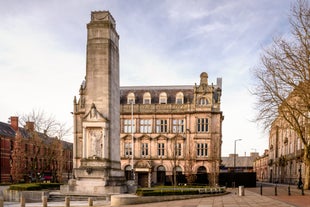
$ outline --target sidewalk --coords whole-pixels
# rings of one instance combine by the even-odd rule
[[[281,195],[277,196],[262,196],[258,193],[252,192],[260,188],[253,188],[251,189],[245,189],[245,196],[238,196],[237,189],[228,189],[231,193],[227,195],[221,196],[205,197],[193,199],[172,201],[166,202],[149,203],[134,205],[124,205],[124,207],[178,207],[224,207],[266,207],[285,207],[294,206],[305,207],[310,206],[310,195],[300,196],[296,195],[292,196]],[[88,201],[72,201],[70,204],[71,207],[84,207],[88,206]],[[94,206],[110,206],[110,203],[107,201],[94,201]],[[49,202],[47,206],[59,207],[63,207],[65,202]],[[4,205],[6,207],[20,207],[20,203],[13,203],[5,202]],[[27,203],[25,207],[37,207],[42,206],[42,203]]]
[[[182,207],[239,207],[271,207],[269,206],[276,207],[284,207],[295,206],[293,205],[287,204],[281,201],[273,199],[267,196],[261,196],[251,191],[245,190],[245,196],[239,196],[233,192],[227,195],[221,196],[207,197],[195,199],[183,200],[174,201],[168,202],[164,202],[147,204],[133,205],[136,207],[173,207],[177,206]],[[123,207],[130,207],[128,205]]]
[[[293,206],[302,207],[310,207],[310,192],[309,190],[305,190],[303,196],[301,190],[299,189],[294,185],[290,186],[290,193],[291,195],[288,194],[288,185],[278,184],[277,187],[277,197],[275,194],[275,184],[268,184],[268,187],[264,186],[262,189],[262,196],[260,197],[267,197],[284,202]],[[255,187],[257,188],[247,188],[247,190],[256,193],[260,196],[261,191],[260,187]]]

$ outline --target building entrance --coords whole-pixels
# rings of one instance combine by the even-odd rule
[[[138,175],[138,186],[143,187],[148,187],[148,173],[143,172],[139,172]]]

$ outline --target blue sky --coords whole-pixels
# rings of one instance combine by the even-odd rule
[[[68,126],[72,126],[73,97],[77,95],[86,70],[86,25],[90,20],[90,11],[109,10],[115,19],[120,37],[120,80],[122,86],[133,85],[192,85],[199,82],[200,72],[208,72],[210,82],[216,83],[216,77],[223,77],[222,103],[222,110],[225,117],[223,124],[223,136],[222,155],[233,153],[234,139],[242,139],[237,146],[237,154],[243,155],[255,150],[261,154],[268,145],[268,133],[264,133],[261,128],[251,121],[255,118],[254,98],[249,91],[254,84],[250,69],[257,65],[263,48],[271,44],[273,37],[287,36],[290,32],[288,19],[293,0],[193,0],[65,0],[51,0],[47,1],[37,0],[1,0],[0,17],[1,21],[0,34],[0,85],[1,89],[0,114],[0,121],[6,122],[10,116],[29,112],[34,109],[43,110]]]

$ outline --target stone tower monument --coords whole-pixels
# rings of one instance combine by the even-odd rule
[[[73,160],[73,173],[74,179],[70,180],[67,191],[70,193],[89,195],[104,195],[108,193],[122,193],[126,191],[124,173],[121,169],[120,164],[120,126],[119,122],[120,118],[119,63],[119,37],[116,30],[115,21],[112,16],[108,11],[96,11],[91,13],[91,21],[87,25],[87,46],[86,77],[80,87],[79,96],[79,101],[74,97],[74,137]]]

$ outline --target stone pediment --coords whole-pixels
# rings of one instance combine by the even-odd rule
[[[135,168],[147,168],[151,169],[152,168],[151,163],[150,161],[139,161],[135,164]]]
[[[153,139],[158,140],[163,139],[161,140],[166,140],[169,138],[167,136],[160,134],[162,135],[159,135],[153,138]]]
[[[176,135],[172,137],[172,139],[185,140],[186,138],[186,137],[179,134],[176,134]]]
[[[131,134],[126,134],[126,135],[121,137],[122,140],[130,139],[131,141],[132,137]],[[134,138],[135,138],[135,137],[134,136]]]
[[[99,121],[108,122],[107,118],[104,117],[96,108],[95,104],[93,102],[92,105],[90,109],[83,118],[84,121]]]
[[[143,140],[141,139],[149,140],[152,138],[148,135],[141,135],[143,136],[139,136],[138,139]]]

